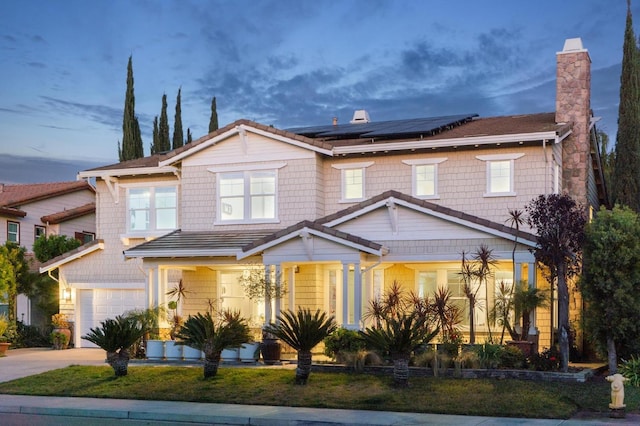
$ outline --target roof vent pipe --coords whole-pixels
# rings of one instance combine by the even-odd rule
[[[357,110],[354,112],[353,119],[349,122],[352,124],[364,123],[368,123],[371,121],[368,113],[366,110],[362,109],[363,110]]]

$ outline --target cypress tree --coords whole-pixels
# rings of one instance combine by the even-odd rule
[[[132,56],[130,56],[128,61],[127,72],[127,83],[123,119],[123,132],[122,145],[118,148],[120,162],[132,159],[144,157],[142,141],[139,125],[135,112],[134,82],[132,64]]]
[[[175,111],[174,130],[173,134],[172,149],[178,148],[184,145],[184,136],[182,127],[181,110],[181,87],[179,89],[176,102]]]
[[[187,131],[187,138],[186,143],[191,143],[192,141],[192,135],[190,131],[190,128],[188,128]]]
[[[218,119],[216,101],[216,97],[213,97],[211,105],[211,114],[209,126],[209,133],[214,132],[212,131],[218,130],[219,126],[218,125]]]
[[[167,103],[166,94],[163,94],[162,101],[162,108],[159,122],[158,135],[158,143],[156,146],[156,152],[162,152],[169,151],[171,147],[169,135],[169,129],[167,113]]]
[[[640,57],[633,28],[630,4],[630,0],[627,0],[627,10],[626,25],[624,37],[619,109],[618,126],[615,153],[615,164],[613,172],[613,201],[618,204],[625,205],[636,211],[640,211],[640,86],[639,82],[640,64]]]
[[[152,155],[157,153],[158,151],[157,147],[158,147],[159,132],[158,121],[158,116],[154,116],[153,129],[153,141],[151,147],[151,153]]]

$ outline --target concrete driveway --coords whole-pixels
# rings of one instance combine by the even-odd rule
[[[0,358],[0,383],[11,380],[42,373],[47,371],[66,367],[70,365],[104,365],[106,354],[104,350],[96,348],[84,348],[61,350],[54,350],[50,348],[25,348],[23,349],[16,349],[7,351],[7,356]]]

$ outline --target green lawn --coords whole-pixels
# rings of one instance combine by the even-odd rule
[[[492,416],[540,418],[568,418],[580,411],[607,412],[610,395],[610,384],[601,379],[583,383],[565,383],[522,381],[518,380],[428,378],[411,377],[409,389],[397,389],[391,386],[391,378],[365,374],[312,372],[308,386],[294,386],[294,371],[289,369],[221,368],[215,378],[204,381],[201,368],[130,366],[128,376],[116,380],[110,367],[73,366],[0,384],[0,393],[13,394],[163,400],[293,406],[417,412]],[[629,408],[638,408],[640,401],[640,391],[627,385],[625,402]]]

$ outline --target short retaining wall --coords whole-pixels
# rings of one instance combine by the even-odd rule
[[[551,371],[518,370],[498,369],[462,369],[448,368],[438,370],[438,377],[450,377],[471,379],[478,378],[513,379],[540,381],[573,382],[584,382],[597,373],[601,368],[585,368],[579,371],[566,373]],[[334,372],[354,372],[354,369],[345,365],[325,364],[314,364],[311,371]],[[363,373],[392,376],[393,366],[365,366],[362,371]],[[410,367],[409,377],[434,377],[433,369],[422,367]]]

